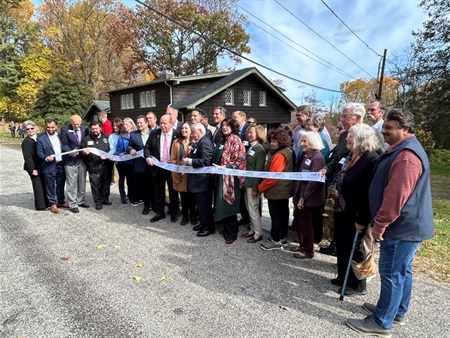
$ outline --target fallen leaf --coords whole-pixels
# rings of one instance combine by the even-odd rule
[[[307,283],[311,282],[311,280],[309,279],[304,279],[303,281]]]
[[[118,249],[122,248],[120,247],[122,246],[117,245],[113,248]]]
[[[97,249],[102,249],[106,247],[106,244],[99,244],[101,245],[97,245]]]
[[[167,280],[165,279],[167,278],[163,275],[162,277],[161,275],[161,281]]]
[[[289,308],[285,306],[279,305],[279,310],[282,311],[290,311],[290,309]]]
[[[141,263],[137,264],[138,269],[139,268],[141,268],[145,265]]]
[[[70,257],[63,256],[62,258],[61,256],[61,260],[66,261],[70,259]]]
[[[142,278],[138,276],[134,276],[134,278],[136,282],[140,282],[142,279]]]

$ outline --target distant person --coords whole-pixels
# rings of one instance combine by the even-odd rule
[[[36,126],[34,122],[30,120],[23,122],[23,127],[28,136],[23,141],[21,146],[24,160],[24,169],[29,174],[32,184],[34,196],[35,208],[37,210],[47,210],[48,200],[45,191],[45,187],[44,176],[41,171],[41,162],[37,154],[37,141]]]
[[[255,118],[253,117],[248,117],[246,122],[250,124],[257,124],[257,122]]]
[[[202,109],[198,108],[191,110],[191,122],[192,124],[197,123],[202,123],[205,127],[206,132],[206,136],[212,140],[212,132],[207,128],[207,124],[206,122],[206,126],[204,122],[208,120],[206,119],[205,121],[205,113]]]
[[[17,130],[18,133],[20,138],[24,138],[25,131],[24,128],[23,123],[20,123]]]
[[[98,118],[101,124],[101,131],[107,135],[108,136],[113,133],[113,129],[111,121],[107,118],[107,114],[105,111],[101,111],[98,115]]]
[[[12,138],[16,138],[15,137],[16,128],[14,122],[11,121],[9,125],[10,134]]]
[[[293,131],[293,148],[295,156],[294,160],[299,158],[301,155],[301,133],[306,130],[306,123],[308,118],[312,117],[312,111],[310,107],[306,105],[302,105],[298,107],[297,106],[295,115],[297,124]]]

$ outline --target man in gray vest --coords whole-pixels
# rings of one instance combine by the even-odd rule
[[[430,182],[430,168],[426,153],[413,133],[414,119],[412,113],[399,109],[393,109],[387,114],[382,129],[384,140],[389,146],[385,153],[381,155],[375,167],[373,176],[369,191],[369,200],[372,217],[372,234],[375,240],[381,240],[379,266],[381,282],[380,296],[377,305],[366,303],[362,307],[372,314],[362,320],[350,319],[346,321],[347,325],[356,331],[366,334],[390,337],[392,324],[403,325],[410,301],[412,285],[412,262],[415,254],[422,241],[429,239],[434,236],[433,223],[433,215]]]

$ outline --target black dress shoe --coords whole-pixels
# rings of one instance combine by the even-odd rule
[[[197,225],[197,218],[195,217],[196,218],[191,218],[190,223],[191,221],[191,225]]]
[[[162,219],[166,218],[167,217],[163,214],[156,214],[152,219],[151,217],[150,222],[156,222]]]
[[[181,222],[180,225],[186,225],[188,223],[189,219],[187,217],[183,217]]]
[[[351,287],[347,286],[344,293],[344,296],[350,297],[355,296],[360,296],[368,294],[366,289],[363,290],[359,289],[355,289]],[[339,288],[337,293],[340,294],[342,293],[342,288]]]
[[[142,212],[143,215],[145,215],[149,214],[150,209],[148,208],[150,207],[144,207],[144,208]]]
[[[342,283],[339,279],[338,281],[338,278],[334,278],[330,280],[331,284],[337,286],[342,287],[343,285],[343,281]]]
[[[74,213],[79,213],[79,209],[76,207],[72,208],[69,210]]]
[[[178,220],[178,216],[176,215],[171,215],[171,222],[176,222]]]
[[[83,203],[79,205],[79,207],[86,208],[90,208],[90,205],[86,203]]]
[[[102,204],[107,205],[112,205],[112,202],[108,200],[105,201],[104,200]]]
[[[195,231],[199,231],[202,230],[203,227],[202,224],[200,224],[193,227],[194,232]]]
[[[101,210],[102,209],[102,205],[96,205],[95,208],[97,210]]]
[[[197,235],[199,237],[206,237],[206,236],[214,234],[215,233],[207,230],[202,230],[198,232]]]

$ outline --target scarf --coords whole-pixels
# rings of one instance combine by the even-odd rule
[[[230,134],[226,140],[223,149],[220,165],[230,165],[233,169],[244,170],[246,166],[245,153],[245,148],[240,138],[234,134]],[[232,205],[235,200],[234,181],[234,177],[231,175],[223,175],[222,190],[223,188],[223,198],[228,204]],[[239,177],[239,182],[241,186],[244,181],[245,177]]]

